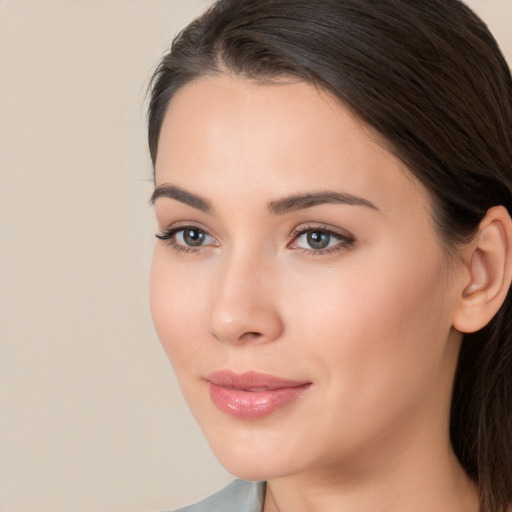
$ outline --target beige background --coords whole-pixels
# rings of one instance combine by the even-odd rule
[[[206,6],[209,0],[0,0],[0,512],[138,512],[171,509],[214,491],[230,479],[213,458],[182,401],[172,373],[152,327],[147,300],[147,283],[153,237],[153,222],[147,201],[151,191],[151,168],[145,145],[144,95],[149,75],[177,29]],[[470,4],[489,22],[511,62],[512,58],[512,0],[471,0]]]

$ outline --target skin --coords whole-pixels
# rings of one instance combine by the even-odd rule
[[[448,434],[450,395],[462,335],[453,328],[453,316],[469,274],[462,258],[449,260],[434,226],[428,194],[402,163],[381,145],[374,134],[333,98],[305,83],[261,85],[243,79],[222,75],[201,79],[180,89],[171,102],[163,123],[156,162],[156,187],[171,185],[201,197],[212,207],[209,213],[175,198],[159,197],[154,201],[159,232],[191,225],[205,233],[204,245],[190,249],[181,233],[166,241],[156,240],[151,275],[151,305],[155,325],[191,409],[220,462],[232,473],[248,480],[268,480],[265,511],[465,511],[478,511],[476,492],[453,455]],[[205,376],[221,368],[238,372],[255,371],[312,383],[310,389],[297,400],[260,419],[247,421],[224,414],[211,401]],[[328,203],[276,214],[269,211],[268,203],[307,192],[348,193],[374,205]],[[326,249],[312,251],[305,234],[295,235],[297,229],[335,232]]]

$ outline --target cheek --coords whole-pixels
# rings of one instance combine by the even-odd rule
[[[206,290],[200,285],[206,281],[200,279],[196,279],[180,266],[179,270],[166,253],[171,249],[157,246],[154,251],[150,277],[150,300],[152,317],[159,338],[177,374],[181,372],[182,367],[188,366],[197,354],[200,347],[198,332],[202,327],[206,313]]]
[[[333,392],[332,399],[346,403],[357,418],[367,418],[369,414],[376,415],[382,406],[383,414],[390,415],[424,398],[439,369],[451,324],[444,286],[441,257],[434,251],[426,256],[407,253],[402,257],[395,251],[350,261],[344,269],[333,269],[331,275],[320,277],[311,274],[305,288],[297,287],[289,294],[289,307],[295,310],[295,339],[302,340],[307,359],[316,364],[320,382]],[[307,302],[301,300],[307,291]],[[389,407],[391,399],[395,407]]]

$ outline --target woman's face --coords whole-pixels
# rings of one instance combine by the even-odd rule
[[[188,404],[222,465],[241,478],[257,480],[312,471],[343,473],[343,468],[369,468],[382,455],[399,457],[413,450],[431,450],[431,442],[447,442],[449,400],[460,337],[452,328],[452,313],[459,293],[457,262],[448,263],[433,224],[426,191],[397,158],[377,143],[371,132],[330,96],[305,83],[258,85],[243,79],[222,76],[201,79],[182,88],[171,102],[162,127],[157,160],[154,202],[160,239],[156,241],[151,277],[151,306],[156,329],[170,359]]]

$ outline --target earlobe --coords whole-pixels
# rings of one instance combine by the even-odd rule
[[[505,207],[498,206],[489,209],[480,224],[471,246],[471,253],[467,259],[467,279],[464,285],[454,313],[453,326],[462,333],[472,333],[487,325],[500,308],[506,298],[512,279],[512,221]]]

